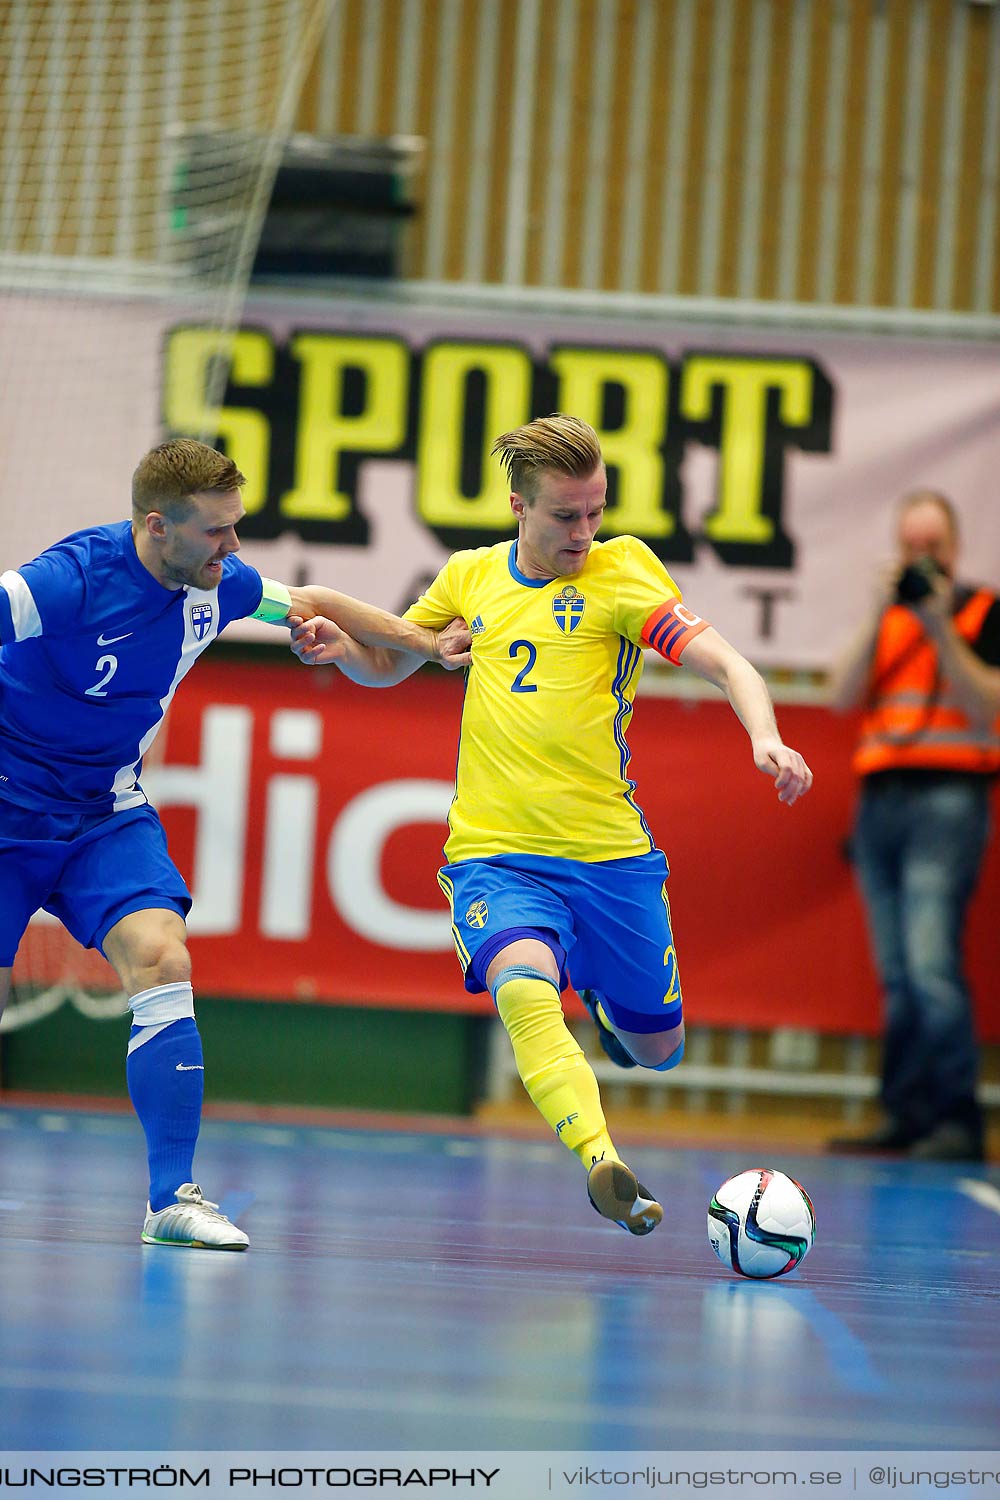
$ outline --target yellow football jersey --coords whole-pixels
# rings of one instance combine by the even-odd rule
[[[515,542],[455,553],[405,617],[436,628],[460,615],[472,632],[472,665],[468,672],[454,797],[445,852],[448,862],[515,852],[595,862],[645,853],[656,847],[633,794],[626,734],[643,662],[642,644],[651,643],[671,659],[706,624],[678,606],[681,592],[652,551],[636,537],[622,536],[594,543],[582,570],[571,579],[534,580],[519,573]]]

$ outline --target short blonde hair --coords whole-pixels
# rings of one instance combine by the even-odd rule
[[[132,482],[132,505],[134,516],[145,516],[154,511],[162,512],[174,520],[181,519],[190,510],[192,496],[204,493],[224,494],[245,484],[245,478],[231,458],[194,439],[178,438],[159,444],[144,456],[134,472]]]
[[[941,492],[922,488],[904,495],[898,503],[898,517],[900,521],[915,508],[926,503],[932,503],[941,511],[949,527],[953,542],[957,541],[960,533],[958,514],[954,504]]]
[[[603,461],[598,435],[590,425],[576,417],[555,413],[532,421],[497,438],[491,450],[507,470],[511,490],[530,502],[536,497],[539,475],[546,470],[582,478],[589,476]]]

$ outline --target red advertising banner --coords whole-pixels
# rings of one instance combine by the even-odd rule
[[[449,918],[435,880],[450,799],[462,697],[461,679],[429,669],[390,691],[358,688],[330,669],[306,670],[292,662],[230,663],[220,655],[201,663],[181,690],[168,718],[164,763],[143,777],[150,796],[161,808],[171,847],[196,896],[190,926],[197,989],[206,994],[489,1012],[488,999],[466,995],[451,944]],[[671,865],[670,893],[687,1014],[693,1024],[808,1027],[830,1032],[880,1032],[879,1000],[860,909],[844,849],[852,813],[853,787],[848,765],[855,726],[821,708],[785,707],[780,714],[783,733],[809,760],[817,777],[811,796],[791,809],[778,805],[771,784],[754,769],[745,734],[726,704],[640,695],[629,735],[639,799]],[[1000,1041],[1000,992],[994,915],[1000,902],[1000,852],[994,844],[970,924],[970,959],[984,1039]]]

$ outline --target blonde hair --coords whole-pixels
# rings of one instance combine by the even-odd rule
[[[547,470],[582,478],[589,476],[603,461],[598,435],[590,425],[578,418],[559,413],[534,420],[497,438],[490,452],[500,460],[507,472],[511,490],[530,502],[536,497],[539,475]]]
[[[146,453],[135,470],[132,480],[132,506],[134,516],[145,516],[155,510],[175,520],[181,519],[190,510],[192,496],[205,493],[224,494],[245,484],[245,478],[230,458],[203,443],[187,438],[177,438],[162,443]]]
[[[898,517],[900,521],[914,509],[926,503],[931,503],[937,506],[943,515],[949,527],[952,540],[957,541],[959,537],[959,523],[958,514],[954,505],[946,496],[937,491],[924,489],[911,492],[901,498],[898,508]]]

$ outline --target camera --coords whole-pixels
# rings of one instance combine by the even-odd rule
[[[920,602],[932,592],[934,580],[945,572],[932,557],[921,557],[901,570],[896,585],[895,603],[905,605]]]

